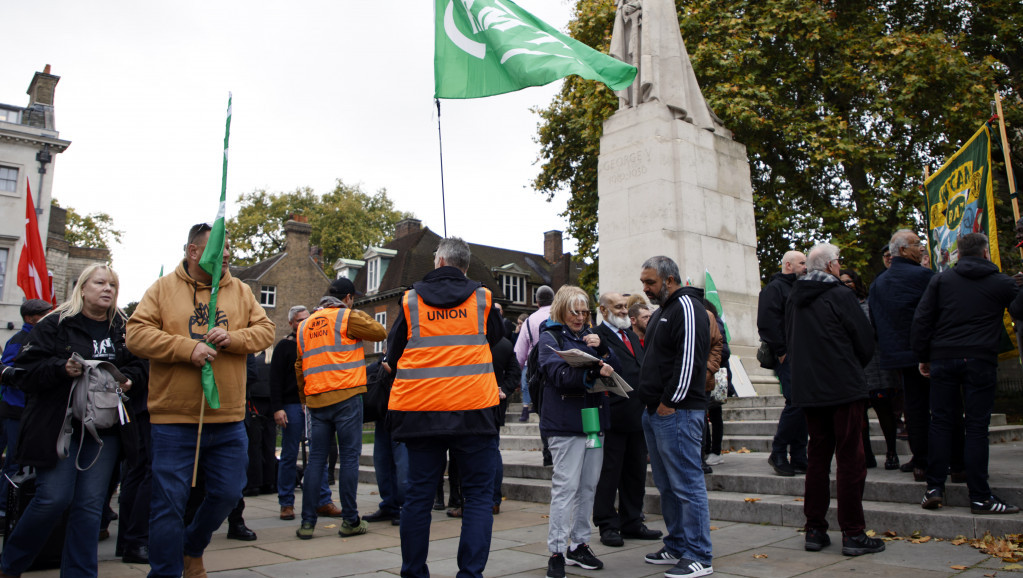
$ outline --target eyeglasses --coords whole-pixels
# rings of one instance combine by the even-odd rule
[[[572,316],[580,316],[584,318],[588,318],[590,316],[590,312],[588,311],[574,312],[576,311],[569,311],[569,315]]]
[[[842,281],[843,284],[849,286],[849,287],[853,287],[855,286],[855,282],[851,280],[846,280],[848,281]]]
[[[189,231],[188,244],[193,244],[194,240],[200,235],[204,233],[212,230],[212,226],[208,223],[201,223],[192,226]]]

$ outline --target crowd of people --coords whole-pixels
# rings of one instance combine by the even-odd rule
[[[434,269],[402,295],[401,314],[389,330],[353,305],[359,293],[346,277],[333,281],[314,310],[298,304],[288,311],[289,335],[274,346],[270,364],[263,358],[276,329],[248,287],[229,275],[230,245],[225,245],[216,311],[209,311],[212,277],[199,264],[211,232],[208,224],[189,229],[183,262],[149,288],[130,319],[117,307],[118,277],[110,267],[96,264],[83,271],[68,301],[56,307],[31,299],[20,308],[25,324],[3,351],[5,389],[0,404],[6,448],[5,481],[33,469],[35,491],[21,506],[6,503],[7,488],[0,489],[0,510],[11,520],[0,560],[0,577],[20,576],[53,545],[39,538],[65,526],[56,555],[63,576],[96,576],[97,544],[111,519],[110,497],[120,483],[118,553],[125,562],[149,563],[151,577],[205,577],[203,555],[213,533],[227,520],[229,539],[256,540],[242,517],[245,496],[276,492],[282,521],[300,518],[296,538],[313,539],[319,516],[340,518],[338,535],[355,538],[380,521],[400,526],[402,576],[427,577],[432,510],[444,509],[443,476],[450,480],[449,516],[462,518],[457,557],[459,576],[482,576],[488,560],[494,516],[500,513],[503,467],[498,446],[510,395],[522,391],[524,421],[538,412],[544,465],[552,467],[547,577],[564,578],[566,564],[593,571],[604,567],[590,546],[594,525],[603,545],[620,548],[627,540],[662,541],[643,561],[668,567],[666,578],[696,577],[713,574],[709,508],[704,474],[723,461],[721,396],[730,379],[726,333],[721,316],[699,288],[684,284],[675,260],[654,256],[638,267],[642,293],[603,292],[596,305],[601,321],[591,322],[591,298],[578,286],[538,287],[536,313],[507,321],[488,288],[467,276],[470,247],[458,238],[441,239],[434,256]],[[768,362],[778,375],[785,402],[768,462],[778,476],[805,474],[806,550],[818,551],[830,545],[827,520],[831,458],[837,459],[838,515],[845,556],[883,551],[883,542],[866,535],[862,501],[866,469],[874,466],[865,409],[873,407],[886,438],[886,469],[901,469],[927,483],[922,507],[941,507],[947,474],[967,483],[974,514],[1018,513],[991,493],[987,480],[987,439],[1002,313],[1023,316],[1023,292],[991,263],[987,238],[975,233],[959,239],[957,267],[936,275],[921,265],[922,244],[912,231],[899,230],[888,245],[890,267],[867,290],[856,271],[842,269],[838,248],[828,244],[784,255],[782,269],[761,292],[758,327]],[[74,394],[91,383],[100,367],[117,393],[120,421],[99,429],[71,410]],[[361,516],[355,501],[364,422],[376,421],[373,456],[380,499],[377,511]],[[643,508],[648,463],[658,492],[666,533],[645,526]],[[894,448],[901,409],[914,457],[902,465]],[[386,342],[385,355],[367,368],[365,343]],[[608,392],[615,373],[636,389],[628,398]],[[211,368],[220,403],[209,402],[202,375]],[[340,508],[331,497],[335,470]],[[277,427],[281,432],[280,457],[275,456]]]

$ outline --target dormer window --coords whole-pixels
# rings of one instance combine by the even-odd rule
[[[492,272],[495,276],[500,286],[505,299],[517,304],[526,304],[527,294],[526,290],[527,284],[528,273],[519,266],[514,263],[510,263],[499,267],[492,268]]]
[[[378,247],[369,247],[363,257],[366,264],[366,292],[368,296],[377,293],[380,289],[380,285],[385,275],[391,259],[396,256],[397,251]]]
[[[374,292],[379,289],[380,277],[380,264],[381,259],[378,257],[367,260],[367,292]]]

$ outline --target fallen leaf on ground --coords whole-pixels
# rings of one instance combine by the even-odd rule
[[[1002,567],[1003,570],[1018,570],[1023,569],[1023,565],[1019,564],[1009,564],[1007,565]]]
[[[869,537],[873,537],[876,536],[876,532],[873,530],[868,530],[864,533]]]
[[[327,529],[332,529],[337,528],[337,525],[335,524],[332,524],[328,525],[322,526]]]
[[[743,447],[735,452],[741,454],[747,454],[752,452],[748,449],[744,447]]]
[[[718,530],[719,528],[715,526],[710,526],[710,530],[713,531]]]
[[[885,536],[894,538],[894,537],[898,536],[897,532],[896,532],[892,530],[889,530],[885,532]]]
[[[949,567],[954,570],[965,570],[969,567],[962,565],[953,565]]]
[[[924,536],[919,538],[913,539],[911,539],[910,542],[916,544],[920,544],[929,542],[932,538],[929,536]]]
[[[541,515],[541,518],[544,519],[549,519],[549,515]]]
[[[757,502],[761,500],[761,498],[745,498],[744,501],[748,503],[752,503]]]
[[[754,554],[753,557],[755,559],[767,559],[769,555],[765,554]]]
[[[797,502],[802,502],[805,500],[802,498],[795,498],[794,501]]]

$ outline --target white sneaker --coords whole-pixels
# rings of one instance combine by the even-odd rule
[[[711,453],[707,455],[706,462],[707,464],[712,466],[721,464],[724,460],[722,456],[718,454]]]

